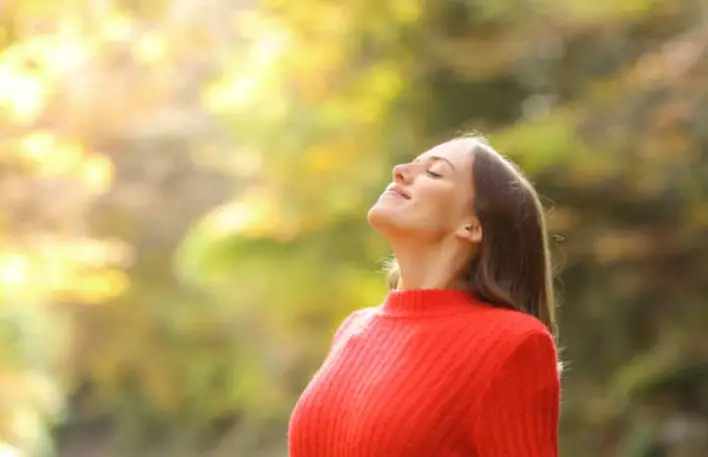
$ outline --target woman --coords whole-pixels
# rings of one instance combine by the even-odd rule
[[[353,312],[337,330],[329,355],[300,398],[291,416],[289,432],[289,457],[556,457],[557,449],[560,382],[554,338],[554,299],[542,208],[536,193],[520,171],[486,144],[475,138],[459,138],[435,147],[409,163],[394,167],[392,182],[367,214],[370,224],[388,240],[396,259],[392,288],[382,305]]]

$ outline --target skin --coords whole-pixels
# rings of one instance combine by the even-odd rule
[[[476,139],[457,139],[439,145],[425,152],[409,163],[398,165],[393,168],[393,181],[369,210],[368,219],[373,228],[386,237],[399,265],[401,277],[400,289],[434,289],[457,288],[456,280],[473,255],[482,239],[482,228],[473,210],[474,189],[473,182],[473,151]]]

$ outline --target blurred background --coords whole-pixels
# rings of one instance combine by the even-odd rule
[[[544,195],[559,278],[561,342],[566,363],[561,433],[563,454],[578,457],[706,457],[708,453],[708,4],[703,0],[347,0],[1,0],[0,15],[0,456],[5,457],[167,457],[286,457],[286,427],[290,409],[325,354],[335,328],[352,309],[379,304],[387,290],[381,270],[388,246],[366,226],[365,213],[390,178],[390,167],[464,131],[481,131],[499,151],[521,164]]]

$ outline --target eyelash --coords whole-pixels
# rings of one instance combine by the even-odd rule
[[[435,178],[439,178],[443,176],[439,174],[429,170],[426,170],[426,173],[430,176]]]

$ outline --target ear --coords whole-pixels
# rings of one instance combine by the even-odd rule
[[[461,226],[455,234],[458,238],[462,240],[470,243],[475,245],[480,244],[483,238],[483,232],[482,227],[477,218],[474,219]]]

